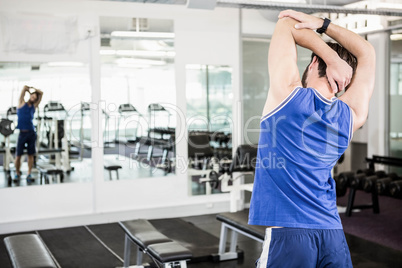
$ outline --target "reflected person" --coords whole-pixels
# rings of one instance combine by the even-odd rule
[[[33,122],[34,114],[36,109],[39,105],[41,101],[43,94],[41,90],[30,87],[25,85],[22,90],[19,100],[19,103],[17,109],[18,122],[17,127],[19,130],[19,134],[17,142],[15,162],[16,174],[14,180],[20,180],[21,176],[21,170],[20,172],[21,162],[21,158],[26,143],[27,144],[28,162],[28,172],[26,178],[28,183],[35,182],[31,174],[34,161],[34,156],[36,152],[36,140],[37,136]],[[29,94],[29,98],[26,103],[24,98],[27,92]]]

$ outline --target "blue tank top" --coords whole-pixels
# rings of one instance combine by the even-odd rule
[[[352,135],[352,113],[350,107],[334,96],[330,101],[324,97],[315,89],[298,87],[277,107],[262,118],[254,183],[249,214],[249,224],[254,225],[326,229],[342,229],[341,221],[337,210],[335,182],[331,176],[331,170],[348,146]]]
[[[28,104],[26,102],[22,107],[18,108],[17,111],[18,121],[17,128],[21,130],[34,130],[33,119],[35,111],[35,107],[34,105],[28,106]]]

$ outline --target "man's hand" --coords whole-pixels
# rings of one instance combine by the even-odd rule
[[[315,30],[321,28],[323,24],[323,19],[315,17],[314,16],[292,10],[287,10],[280,12],[278,18],[289,17],[290,17],[302,23],[295,24],[295,28],[298,29],[308,29]]]
[[[352,68],[347,62],[342,59],[338,57],[332,62],[325,63],[327,64],[327,66],[326,73],[328,81],[334,93],[337,93],[343,90],[348,86],[351,81],[353,73],[353,69]]]

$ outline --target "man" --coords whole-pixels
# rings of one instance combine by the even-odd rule
[[[40,90],[32,87],[24,86],[19,99],[19,104],[17,109],[18,121],[17,128],[20,130],[18,138],[16,152],[15,165],[16,171],[15,180],[19,180],[21,177],[20,166],[21,168],[21,156],[22,156],[25,144],[27,144],[28,162],[28,173],[26,178],[28,183],[34,182],[31,173],[34,161],[34,156],[36,152],[35,143],[36,145],[36,134],[35,129],[33,123],[33,119],[35,111],[41,101],[43,94],[44,93]],[[25,102],[24,98],[27,92],[30,96],[28,102]]]
[[[257,267],[304,267],[352,267],[349,249],[346,242],[336,204],[335,182],[331,177],[331,170],[350,142],[353,132],[362,126],[367,118],[369,102],[374,88],[375,66],[375,51],[369,43],[355,33],[322,19],[299,12],[288,10],[280,13],[270,45],[268,62],[270,81],[270,88],[263,112],[254,187],[250,207],[249,224],[268,226],[261,256],[257,263]],[[313,51],[312,59],[301,80],[297,66],[296,44]],[[314,31],[325,33],[340,44],[326,44]],[[335,97],[335,93],[347,89],[339,98]]]

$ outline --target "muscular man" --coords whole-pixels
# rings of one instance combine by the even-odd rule
[[[352,267],[349,249],[346,242],[336,204],[335,182],[331,176],[331,169],[349,145],[353,132],[362,126],[367,118],[369,102],[374,88],[375,66],[375,51],[368,42],[353,32],[313,16],[290,10],[280,13],[270,45],[268,63],[269,67],[270,87],[262,118],[256,171],[248,224],[268,226],[261,256],[257,263],[257,267],[337,267]],[[297,66],[296,44],[311,50],[312,58],[301,80]],[[327,44],[313,30],[325,33],[340,44]],[[340,98],[335,97],[336,92],[346,89]]]
[[[22,156],[25,144],[27,144],[28,158],[28,173],[26,178],[28,183],[34,181],[31,175],[31,173],[34,161],[34,156],[36,152],[35,144],[36,142],[36,134],[35,129],[33,123],[33,119],[35,111],[41,101],[43,95],[42,91],[38,89],[34,89],[33,87],[24,86],[19,99],[19,104],[17,110],[18,119],[18,123],[17,128],[20,130],[18,138],[17,145],[15,163],[16,173],[15,180],[19,180],[21,176],[20,168],[21,164],[21,156]],[[24,99],[26,93],[28,93],[31,95],[27,103]]]

